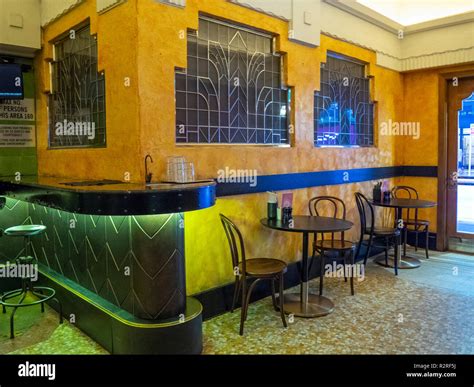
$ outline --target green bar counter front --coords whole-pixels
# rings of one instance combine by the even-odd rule
[[[186,296],[184,233],[184,212],[207,208],[215,204],[215,185],[213,181],[188,184],[163,184],[145,185],[106,181],[100,182],[83,182],[51,178],[26,178],[18,182],[13,179],[0,178],[0,195],[6,197],[6,203],[0,211],[0,229],[22,224],[42,224],[48,227],[46,233],[38,238],[32,238],[32,250],[37,260],[40,273],[39,283],[55,288],[63,306],[63,315],[110,352],[116,354],[194,354],[202,352],[202,306],[196,299]],[[4,236],[0,238],[0,264],[6,264],[22,254],[23,246],[17,239]],[[6,281],[0,291],[7,291],[5,284],[12,288],[16,285]]]

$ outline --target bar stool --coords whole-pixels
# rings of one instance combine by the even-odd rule
[[[41,304],[41,312],[44,313],[44,303],[51,299],[55,300],[59,306],[59,323],[62,324],[62,307],[60,302],[55,296],[56,292],[52,288],[40,286],[32,286],[31,277],[22,277],[22,288],[4,293],[0,298],[0,303],[2,306],[3,313],[6,313],[6,307],[10,307],[14,308],[10,317],[10,338],[14,339],[14,317],[16,312],[19,307],[26,307]],[[4,232],[5,235],[13,237],[24,237],[24,256],[21,256],[16,259],[16,265],[32,265],[36,263],[36,259],[30,255],[30,237],[42,234],[46,230],[46,226],[42,225],[21,225],[8,228]],[[33,296],[38,299],[35,301],[23,302],[27,296]],[[19,302],[7,302],[8,299],[20,297]]]

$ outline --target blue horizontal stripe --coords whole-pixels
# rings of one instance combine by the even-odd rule
[[[312,187],[345,184],[403,176],[437,177],[437,167],[429,166],[393,166],[389,167],[364,168],[311,172],[268,175],[257,176],[256,184],[251,181],[245,181],[233,182],[228,179],[223,182],[217,181],[216,195],[219,197],[244,194],[259,193],[269,191],[275,191],[299,189]]]

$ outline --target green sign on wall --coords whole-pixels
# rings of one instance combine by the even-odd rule
[[[20,174],[22,176],[33,175],[37,174],[35,119],[35,111],[34,74],[30,72],[23,73],[24,91],[24,100],[6,100],[0,101],[0,176],[11,176]]]

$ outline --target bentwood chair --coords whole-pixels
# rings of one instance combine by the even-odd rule
[[[372,247],[380,247],[384,249],[385,257],[385,263],[388,267],[388,253],[391,247],[394,247],[395,251],[394,258],[394,267],[395,275],[398,275],[398,261],[397,257],[398,249],[398,238],[400,238],[400,232],[397,228],[383,227],[376,227],[375,224],[374,210],[373,206],[367,198],[361,192],[356,192],[355,197],[360,219],[360,236],[355,255],[357,258],[364,243],[368,245],[367,246],[363,262],[365,266]],[[368,237],[367,240],[363,238]]]
[[[244,324],[247,318],[248,310],[251,294],[257,283],[263,280],[270,280],[272,289],[272,300],[275,311],[279,309],[281,318],[285,329],[287,324],[283,308],[283,304],[284,274],[287,270],[287,264],[280,260],[272,258],[257,258],[247,259],[245,253],[244,241],[241,232],[231,220],[222,214],[220,214],[221,221],[229,244],[235,278],[235,285],[233,299],[231,309],[231,313],[234,310],[239,294],[241,294],[242,306],[241,310],[240,335],[244,334]],[[279,306],[277,306],[276,297],[275,284],[278,280],[279,284]],[[248,279],[252,281],[249,288],[247,282]]]
[[[343,261],[344,273],[345,282],[349,274],[350,280],[351,294],[354,295],[354,284],[355,256],[356,244],[350,241],[345,240],[343,231],[339,233],[330,233],[330,237],[326,237],[322,232],[319,239],[317,233],[314,234],[313,247],[313,256],[312,261],[313,263],[317,252],[320,256],[320,283],[319,294],[323,295],[323,281],[325,274],[325,264],[326,258]],[[311,216],[322,216],[322,210],[324,214],[329,209],[330,215],[334,218],[346,219],[346,207],[344,202],[340,198],[329,196],[318,196],[309,200],[309,209]],[[345,269],[348,267],[350,268],[349,272]],[[340,234],[339,238],[336,234]]]
[[[418,235],[423,232],[425,236],[425,250],[426,258],[429,259],[429,229],[430,221],[418,218],[418,209],[413,209],[407,208],[402,210],[403,228],[404,233],[403,242],[404,255],[406,255],[407,237],[409,232],[415,233],[415,252],[418,248]],[[418,191],[414,188],[409,186],[395,186],[391,192],[392,198],[398,198],[419,199]]]

